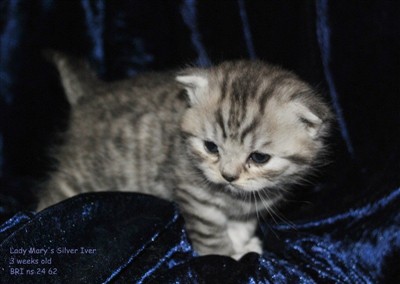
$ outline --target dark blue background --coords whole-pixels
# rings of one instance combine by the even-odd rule
[[[291,239],[305,245],[302,233],[318,236],[334,235],[326,220],[337,225],[336,238],[343,250],[369,243],[375,257],[372,264],[365,260],[371,252],[361,248],[354,256],[355,262],[366,270],[374,268],[376,272],[366,278],[390,282],[400,277],[395,261],[399,259],[399,238],[400,134],[400,5],[395,1],[266,1],[236,0],[228,1],[162,0],[104,1],[0,0],[0,224],[19,211],[31,210],[35,202],[34,193],[53,165],[48,153],[51,146],[57,144],[57,133],[65,129],[69,108],[64,96],[55,69],[41,57],[42,50],[51,48],[88,58],[101,78],[109,81],[132,76],[141,71],[180,68],[192,63],[205,66],[229,59],[256,58],[280,65],[296,72],[304,79],[320,90],[331,103],[338,119],[335,134],[331,141],[332,164],[323,169],[314,186],[298,188],[292,202],[283,210],[286,217],[296,222],[305,221],[310,227],[297,227],[300,232],[285,236],[287,228],[275,224],[280,242],[271,234],[265,236],[271,246],[266,248],[266,254],[285,250],[284,240]],[[267,258],[290,263],[291,256],[283,254]],[[307,262],[302,261],[298,268],[312,279],[318,280],[320,276],[301,270]],[[355,218],[360,223],[349,233],[349,218]],[[373,211],[372,207],[380,204],[383,211]],[[309,260],[309,265],[316,265],[315,261]],[[222,265],[222,260],[212,259]]]

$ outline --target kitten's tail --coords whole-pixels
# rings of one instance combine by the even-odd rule
[[[56,66],[60,75],[62,84],[64,88],[67,98],[70,104],[73,105],[77,104],[80,99],[84,96],[90,95],[93,91],[95,89],[101,85],[101,81],[97,77],[96,75],[90,67],[87,61],[70,56],[57,51],[51,50],[45,50],[42,55]]]

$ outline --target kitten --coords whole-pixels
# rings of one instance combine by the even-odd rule
[[[145,74],[126,81],[107,83],[98,80],[86,64],[56,53],[51,57],[58,68],[65,91],[72,108],[68,131],[64,134],[65,142],[57,151],[58,168],[53,173],[40,199],[39,210],[61,200],[83,192],[112,190],[148,193],[177,203],[185,220],[186,227],[194,247],[200,254],[221,254],[239,258],[249,251],[262,252],[262,243],[255,234],[257,215],[278,202],[289,185],[301,181],[315,166],[325,149],[325,138],[328,133],[332,115],[329,108],[312,88],[289,71],[257,61],[244,61],[226,62],[208,69],[190,68],[179,73]]]

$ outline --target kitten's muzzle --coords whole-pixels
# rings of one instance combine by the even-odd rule
[[[230,183],[238,179],[239,177],[240,176],[231,175],[224,173],[221,174],[224,179]]]

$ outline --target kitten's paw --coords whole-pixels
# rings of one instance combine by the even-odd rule
[[[260,239],[254,235],[256,227],[257,221],[255,220],[249,220],[244,222],[242,221],[233,221],[231,220],[228,224],[227,232],[232,244],[234,252],[232,256],[233,258],[238,259],[242,257],[246,253],[251,252],[262,253],[262,243]]]
[[[261,254],[262,252],[262,241],[257,237],[252,237],[241,249],[237,250],[235,254],[232,257],[237,260],[238,260],[244,255],[250,252],[255,252]]]
[[[255,252],[261,254],[262,252],[262,241],[257,237],[252,237],[249,241],[245,248],[248,252]]]

